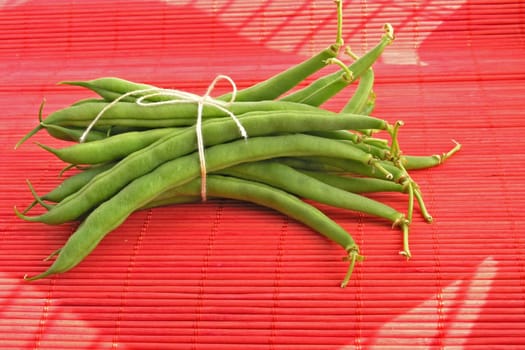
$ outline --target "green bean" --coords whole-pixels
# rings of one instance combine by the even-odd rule
[[[349,77],[347,71],[340,71],[321,77],[304,88],[297,91],[282,98],[281,101],[297,102],[314,106],[319,106],[334,96],[365,73],[379,57],[384,50],[393,40],[393,31],[390,25],[385,25],[385,32],[379,44],[372,49],[348,67],[348,70],[352,72],[352,76]]]
[[[127,132],[97,141],[76,144],[71,146],[60,148],[55,148],[44,145],[40,143],[35,143],[40,147],[53,154],[66,163],[79,164],[100,164],[115,161],[123,158],[136,151],[138,151],[167,135],[182,129],[170,128],[160,128],[143,131]]]
[[[51,191],[41,196],[30,204],[28,208],[21,213],[26,213],[40,201],[48,201],[58,203],[68,196],[73,194],[79,190],[97,175],[104,172],[114,166],[114,162],[101,165],[93,166],[67,178]]]
[[[346,143],[351,144],[355,147],[373,155],[378,159],[385,160],[390,160],[391,158],[391,153],[389,149],[380,148],[380,147],[363,142],[359,142],[355,143],[351,141],[347,140],[342,140],[342,142]]]
[[[181,131],[177,131],[168,135],[142,150],[132,154],[121,161],[109,171],[96,177],[92,180],[93,186],[85,187],[74,195],[65,199],[51,210],[39,217],[30,218],[25,216],[25,220],[42,221],[51,224],[56,224],[74,220],[87,211],[94,205],[117,192],[123,186],[136,177],[148,172],[164,162],[174,158],[194,151],[196,147],[196,136],[195,127],[191,127]],[[242,118],[244,128],[250,136],[266,135],[278,132],[300,132],[315,129],[344,129],[352,126],[355,121],[354,116],[348,116],[340,115],[336,118],[323,114],[305,116],[300,114],[285,112],[270,112],[266,113],[255,112]],[[230,141],[239,138],[239,131],[235,122],[230,119],[218,119],[203,123],[202,128],[202,136],[208,146]],[[345,147],[338,141],[320,138],[315,138],[324,140],[326,145],[335,145],[339,148],[345,150],[347,157],[357,159],[367,164],[373,164],[379,171],[383,170],[378,161],[368,154],[351,146]],[[372,120],[373,122],[386,123],[379,120]],[[383,176],[391,176],[386,171]]]
[[[331,172],[336,171],[370,177],[383,179],[385,178],[382,172],[379,172],[375,169],[364,166],[360,163],[350,159],[323,157],[306,157],[302,158],[296,157],[295,159],[285,158],[281,159],[280,161],[295,168],[318,171],[327,171]],[[404,185],[408,179],[406,172],[388,161],[378,161],[392,176],[391,181]]]
[[[186,126],[195,125],[198,108],[197,103],[170,104],[142,106],[132,102],[119,102],[109,108],[107,102],[87,102],[80,105],[67,107],[53,112],[44,121],[41,116],[43,105],[41,107],[39,115],[39,124],[22,138],[15,146],[16,148],[43,128],[52,129],[52,125],[66,127],[61,131],[74,130],[69,127],[78,127],[85,128],[94,126],[95,120],[104,109],[108,108],[96,122],[97,128],[103,127],[112,129],[119,128],[127,128],[123,131],[132,131],[128,128],[154,128]],[[313,111],[322,111],[311,106],[295,103],[268,101],[261,101],[257,102],[241,102],[224,105],[235,115],[239,115],[253,111],[281,111],[285,110],[306,112]],[[231,116],[226,112],[213,106],[205,105],[203,109],[203,118],[213,118]],[[67,135],[67,139],[76,139],[78,132],[78,128],[71,136]],[[55,132],[60,132],[55,127]]]
[[[375,109],[376,95],[373,91],[370,94],[368,99],[365,105],[361,111],[361,114],[366,115],[371,115]]]
[[[438,154],[430,156],[420,156],[402,155],[402,162],[406,170],[424,169],[437,166],[443,163],[454,154],[461,149],[461,145],[454,140],[455,146],[451,150],[447,152],[442,154]]]
[[[250,202],[273,209],[300,222],[341,246],[348,254],[347,259],[351,262],[345,277],[340,285],[343,289],[347,284],[353,271],[355,262],[364,260],[363,256],[359,255],[359,248],[349,233],[319,210],[287,192],[265,184],[244,179],[234,178],[227,176],[213,175],[209,175],[207,182],[207,188],[210,195],[220,198],[225,198]],[[199,193],[201,184],[200,179],[196,179],[186,184],[168,191],[172,196],[175,201],[180,200],[179,196],[182,194],[186,196],[191,195],[195,196]]]
[[[313,131],[309,133],[316,136],[318,136],[323,137],[340,140],[345,140],[350,141],[356,144],[362,141],[361,136],[361,135],[345,130],[331,130],[327,131]]]
[[[79,142],[80,138],[84,132],[86,128],[67,127],[56,125],[51,124],[49,125],[45,125],[44,127],[50,136],[60,140],[69,141]],[[107,132],[96,130],[91,130],[84,141],[89,142],[93,141],[100,140],[107,138]]]
[[[341,189],[347,191],[357,193],[393,192],[406,193],[406,186],[390,181],[376,178],[364,177],[356,177],[345,174],[339,175],[335,173],[330,173],[322,171],[317,171],[301,169],[295,169],[309,176],[317,179],[327,184]]]
[[[122,95],[134,91],[152,90],[157,89],[155,86],[147,84],[141,84],[115,77],[103,77],[88,81],[63,81],[61,84],[84,87],[93,91],[102,97],[105,101],[112,101],[120,97]],[[155,102],[168,100],[173,98],[166,98],[163,96],[157,96],[146,99],[149,101]],[[122,102],[133,102],[137,99],[131,96],[122,98]]]
[[[360,212],[390,220],[395,225],[401,224],[404,220],[404,215],[393,208],[385,204],[352,192],[344,191],[339,188],[332,186],[306,174],[295,170],[291,167],[278,162],[265,160],[256,162],[244,163],[232,167],[219,170],[219,174],[237,177],[253,181],[258,181],[301,197],[332,206],[336,207]]]
[[[367,69],[360,78],[357,88],[351,98],[343,108],[340,112],[347,113],[351,113],[362,114],[364,110],[365,110],[370,99],[371,94],[373,94],[372,90],[374,82],[374,73],[372,68]]]
[[[195,124],[198,108],[197,103],[168,104],[144,106],[128,102],[119,102],[106,110],[97,122],[97,126],[116,126],[147,127],[151,128],[166,127],[189,126]],[[86,127],[92,124],[95,118],[107,107],[109,103],[86,103],[79,106],[69,107],[56,111],[43,120],[42,125],[56,125]],[[294,111],[306,113],[317,112],[333,113],[297,103],[284,103],[272,101],[261,101],[259,102],[237,102],[230,104],[228,108],[232,114],[239,116],[245,113],[255,111]],[[228,113],[213,106],[205,105],[201,116],[205,119],[209,118],[228,117]]]
[[[170,206],[176,204],[187,204],[196,203],[202,201],[202,199],[199,194],[191,195],[181,195],[168,191],[163,193],[149,202],[139,208],[138,210],[142,210],[149,209],[166,206]],[[214,199],[209,197],[208,197],[208,199]]]
[[[87,103],[96,103],[105,102],[105,100],[104,99],[94,98],[87,98],[79,100],[75,102],[70,106],[78,106]]]
[[[280,160],[286,164],[301,169],[319,171],[341,171],[345,173],[349,173],[376,178],[382,178],[382,174],[363,166],[359,163],[352,160],[323,157],[308,157],[303,159],[298,158],[294,159],[287,159]],[[428,223],[433,220],[431,215],[428,212],[422,197],[422,194],[417,184],[410,176],[402,164],[402,161],[396,164],[388,161],[380,161],[384,169],[393,175],[393,182],[400,184],[409,196],[409,207],[407,213],[407,218],[411,221],[413,209],[413,202],[415,198],[418,202],[422,215]],[[408,252],[407,257],[411,254]],[[455,149],[460,146],[456,146]]]

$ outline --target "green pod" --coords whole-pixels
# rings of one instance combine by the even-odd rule
[[[49,135],[57,139],[68,141],[79,142],[79,141],[85,130],[85,128],[73,127],[68,127],[57,125],[50,124],[50,125],[43,123],[45,129]],[[108,136],[106,131],[95,130],[91,130],[87,136],[84,140],[84,142],[90,142],[104,139]]]
[[[104,99],[94,98],[87,98],[76,101],[71,105],[73,106],[79,106],[86,103],[96,103],[105,102],[105,100]]]
[[[295,168],[307,170],[335,172],[347,173],[365,176],[373,178],[385,179],[384,174],[371,167],[365,166],[359,162],[356,162],[350,159],[346,159],[325,157],[305,157],[292,159],[285,158],[280,161]],[[378,161],[392,176],[392,179],[386,179],[403,185],[408,179],[406,172],[388,161]]]
[[[152,85],[133,82],[125,79],[114,77],[103,77],[87,81],[64,81],[60,84],[84,87],[98,94],[106,101],[112,101],[118,98],[122,95],[136,90],[137,92],[147,90],[152,91],[159,88]],[[136,98],[144,95],[147,93],[143,92],[144,93],[122,98],[122,102],[134,102]],[[154,102],[169,100],[160,96],[149,98],[148,100]]]
[[[406,187],[396,182],[375,178],[367,177],[356,177],[345,174],[327,173],[329,172],[298,169],[297,170],[324,183],[343,190],[355,193],[365,193],[388,192],[395,192],[406,193]]]
[[[67,178],[51,191],[35,199],[22,213],[25,214],[37,204],[46,201],[57,203],[59,202],[68,196],[78,191],[92,179],[97,175],[111,168],[115,164],[113,163],[94,166],[83,170]]]
[[[162,104],[145,106],[127,102],[119,102],[113,105],[105,103],[87,103],[77,106],[69,107],[53,112],[42,122],[46,125],[53,125],[83,127],[88,127],[94,123],[98,127],[108,127],[119,126],[139,128],[154,128],[188,126],[195,124],[198,113],[197,103],[192,102],[176,104]],[[292,111],[306,113],[313,112],[317,113],[321,112],[335,114],[335,113],[296,103],[287,103],[271,101],[263,101],[259,102],[237,102],[222,106],[222,109],[211,105],[204,105],[202,111],[202,119],[228,117],[232,114],[237,116],[254,111]]]
[[[177,204],[185,204],[196,203],[201,201],[201,197],[197,194],[198,195],[180,195],[177,193],[172,193],[168,191],[160,195],[144,205],[137,210],[142,210],[149,209],[166,206],[169,206]]]
[[[368,114],[370,97],[373,96],[374,74],[373,70],[374,69],[370,68],[365,71],[361,77],[360,77],[358,85],[354,93],[346,105],[342,108],[341,112],[346,113],[350,113],[363,114],[363,112],[367,112]]]
[[[211,197],[232,199],[249,202],[273,209],[302,223],[330,239],[348,251],[356,248],[356,244],[350,235],[344,229],[329,218],[319,210],[311,205],[304,202],[294,195],[273,186],[250,180],[228,176],[223,176],[211,174],[206,177],[207,192]],[[195,179],[186,184],[167,190],[174,194],[188,196],[198,196],[201,189],[201,179]]]
[[[139,151],[169,134],[173,134],[177,130],[184,130],[173,128],[157,128],[152,130],[128,132],[116,135],[96,141],[81,143],[66,147],[56,148],[37,143],[40,147],[53,154],[64,162],[74,164],[99,164],[116,161],[123,158],[136,151]]]
[[[356,193],[343,190],[318,180],[319,179],[298,171],[289,166],[271,160],[269,161],[264,161],[245,163],[228,168],[219,170],[219,174],[237,177],[253,181],[257,181],[293,194],[300,197],[339,208],[355,211],[386,219],[395,224],[403,220],[404,216],[393,208],[385,204],[363,196]]]
[[[454,140],[455,146],[451,150],[442,154],[437,154],[429,156],[420,156],[402,155],[401,160],[405,169],[408,170],[424,169],[434,167],[442,164],[449,158],[460,150],[462,145],[455,141]]]
[[[92,179],[96,176],[112,168],[116,163],[108,163],[104,164],[90,167],[79,172],[67,178],[60,184],[54,189],[45,195],[41,196],[41,199],[51,201],[57,203],[61,201],[65,198],[74,193],[78,191],[84,186]]]

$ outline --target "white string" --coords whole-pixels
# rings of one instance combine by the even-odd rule
[[[225,75],[218,75],[208,87],[206,93],[202,96],[180,90],[156,88],[151,88],[139,90],[131,91],[120,96],[111,102],[102,109],[88,126],[80,138],[80,143],[84,142],[88,134],[97,122],[107,110],[115,105],[123,99],[132,95],[137,94],[152,93],[136,98],[135,104],[146,107],[159,105],[193,103],[197,104],[196,134],[201,174],[201,197],[202,201],[207,201],[206,188],[206,166],[203,136],[202,133],[202,116],[204,106],[210,106],[216,108],[225,113],[234,120],[244,140],[248,137],[247,132],[238,119],[232,112],[227,109],[228,105],[235,101],[237,90],[236,85],[232,79]],[[232,92],[230,101],[226,102],[211,98],[210,95],[219,80],[226,80],[232,85]],[[160,96],[164,96],[177,98],[172,100],[154,101],[145,101],[150,98]]]

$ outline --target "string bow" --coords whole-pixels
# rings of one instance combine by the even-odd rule
[[[234,120],[243,138],[247,140],[248,134],[237,117],[228,109],[229,105],[235,101],[237,90],[235,82],[229,77],[225,75],[218,75],[210,84],[207,89],[206,93],[202,96],[184,91],[174,89],[152,88],[131,91],[121,95],[103,108],[97,115],[86,129],[80,138],[80,143],[84,142],[88,134],[97,122],[104,114],[109,109],[125,98],[137,94],[142,94],[135,102],[137,105],[146,107],[159,105],[182,104],[197,104],[196,129],[197,142],[201,175],[201,197],[202,201],[207,201],[206,188],[206,172],[205,150],[202,130],[203,106],[210,106],[218,109],[226,114]],[[215,86],[221,80],[225,80],[229,82],[232,87],[231,99],[227,102],[215,99],[210,96]],[[150,98],[159,96],[174,97],[174,99],[158,101],[148,101]]]

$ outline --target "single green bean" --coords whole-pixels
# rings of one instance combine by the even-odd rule
[[[376,170],[369,167],[364,166],[360,163],[350,159],[346,159],[323,157],[308,157],[302,158],[296,157],[295,159],[285,158],[281,160],[283,163],[299,169],[313,170],[316,171],[337,171],[375,178],[385,179],[384,175]],[[392,179],[387,179],[397,183],[404,185],[408,179],[407,173],[389,161],[378,161],[392,176]]]
[[[77,173],[67,178],[51,191],[41,196],[30,204],[28,208],[23,211],[24,214],[41,201],[48,201],[57,203],[78,191],[97,175],[100,174],[114,166],[114,162],[101,165],[93,166]]]
[[[256,162],[244,163],[232,167],[219,170],[218,174],[237,177],[253,181],[258,181],[301,197],[332,206],[349,210],[356,211],[383,218],[388,220],[396,225],[401,224],[404,220],[404,215],[393,208],[385,204],[355,193],[342,190],[340,188],[332,186],[306,174],[298,171],[287,165],[270,160]]]
[[[200,202],[202,200],[199,194],[193,195],[181,195],[168,191],[160,195],[144,205],[137,210],[142,210],[149,209],[166,206],[170,206],[176,204],[187,204]],[[207,199],[212,199],[211,196]]]
[[[49,135],[59,140],[79,142],[80,138],[84,132],[85,128],[70,127],[66,127],[58,125],[44,125],[45,130],[47,131]],[[91,130],[84,141],[88,142],[105,139],[107,136],[107,131]]]
[[[341,112],[346,113],[351,113],[362,114],[366,108],[371,96],[374,83],[374,73],[372,68],[365,71],[361,77],[360,77],[358,85],[354,93],[346,105],[342,108]]]
[[[165,104],[145,106],[130,102],[119,102],[109,107],[109,103],[103,103],[86,103],[79,106],[67,107],[52,113],[41,122],[45,125],[56,125],[86,127],[90,125],[99,114],[103,113],[95,125],[100,126],[115,126],[148,127],[152,128],[163,127],[189,126],[195,124],[198,111],[197,103],[192,102],[177,104]],[[234,115],[239,116],[245,113],[255,111],[294,111],[306,113],[313,112],[330,112],[309,106],[296,103],[269,101],[262,101],[258,102],[235,102],[224,106]],[[230,113],[210,105],[204,105],[201,116],[205,119],[209,118],[228,117]]]
[[[104,99],[94,98],[86,98],[77,101],[72,104],[72,106],[78,106],[87,103],[98,103],[106,101]]]
[[[451,150],[445,153],[428,156],[420,156],[402,155],[402,161],[404,166],[406,170],[410,170],[423,169],[434,167],[442,164],[449,158],[461,149],[461,145],[454,141],[455,145]]]
[[[249,202],[273,209],[304,224],[320,234],[340,245],[347,253],[346,260],[351,261],[344,279],[340,285],[343,289],[348,284],[353,271],[355,262],[364,260],[363,256],[359,255],[359,247],[348,232],[318,209],[304,202],[295,196],[287,192],[268,185],[243,179],[214,175],[209,175],[207,182],[207,191],[214,197],[231,199]],[[196,179],[186,184],[168,191],[171,195],[174,202],[186,201],[189,196],[197,196],[200,191],[201,179]]]
[[[136,151],[138,151],[167,135],[182,129],[172,128],[158,128],[144,131],[129,132],[116,135],[111,137],[96,141],[76,144],[68,147],[56,148],[37,143],[40,147],[53,154],[64,162],[74,164],[99,164],[116,161],[123,158]]]
[[[349,192],[360,193],[392,192],[406,193],[406,187],[400,184],[391,181],[375,178],[350,176],[346,174],[342,174],[330,173],[322,171],[316,171],[300,169],[296,169],[299,171],[322,182]]]
[[[88,81],[63,81],[61,84],[83,87],[93,91],[102,97],[105,101],[112,101],[118,98],[122,95],[134,91],[153,90],[158,88],[152,85],[132,82],[128,80],[115,77],[103,77]],[[155,96],[146,100],[154,102],[169,100],[173,98],[167,98],[163,96]],[[122,102],[134,102],[137,97],[130,96],[122,98]],[[145,93],[141,94],[145,96]]]

